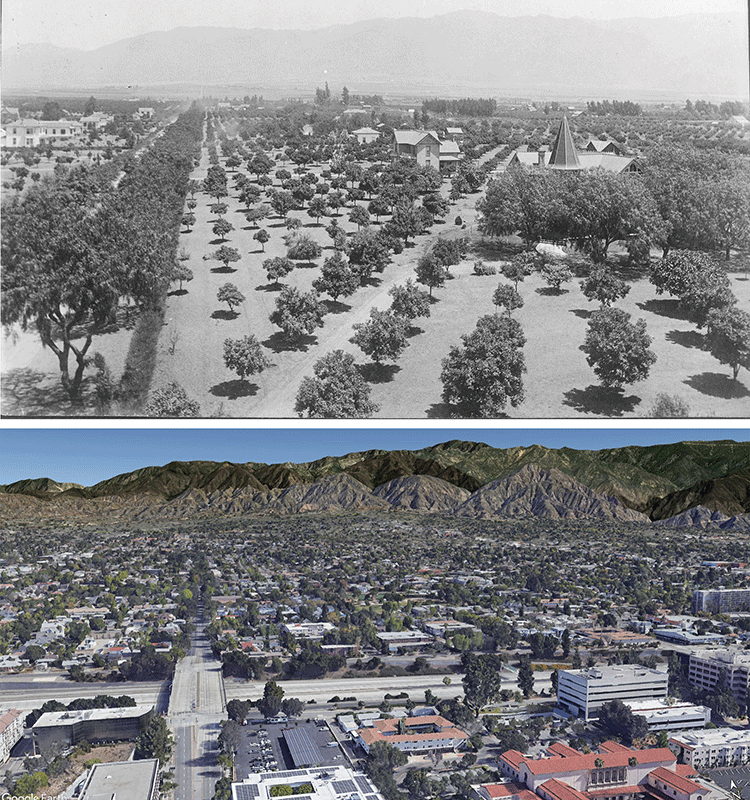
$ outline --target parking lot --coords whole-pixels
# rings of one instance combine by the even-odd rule
[[[312,721],[292,721],[281,723],[269,723],[259,720],[249,720],[247,725],[242,728],[243,736],[235,760],[236,780],[240,781],[252,773],[294,769],[300,766],[295,764],[284,737],[284,731],[291,728],[305,729],[314,746],[316,762],[306,766],[321,766],[346,765],[347,761],[324,720]]]
[[[719,768],[708,770],[708,774],[713,781],[724,789],[729,790],[738,791],[745,800],[750,800],[750,765],[730,767]],[[730,786],[733,782],[736,788]]]

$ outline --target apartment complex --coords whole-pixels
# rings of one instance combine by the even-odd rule
[[[667,697],[668,687],[668,676],[667,672],[636,665],[622,665],[570,670],[558,670],[558,706],[575,715],[582,716],[586,720],[598,717],[601,706],[614,700],[620,700],[625,703],[640,700],[652,700]]]
[[[746,729],[719,728],[710,730],[697,730],[672,735],[669,740],[680,761],[691,766],[697,770],[716,767],[741,765],[750,762],[750,730]]]
[[[729,688],[739,703],[746,704],[748,697],[748,683],[750,679],[750,654],[741,651],[731,650],[707,650],[694,651],[690,654],[688,676],[692,685],[708,691],[725,688]]]
[[[717,589],[697,590],[693,591],[693,609],[695,613],[704,612],[715,614],[750,611],[750,589]]]
[[[408,754],[422,754],[430,752],[454,752],[462,743],[468,739],[468,735],[448,720],[438,715],[431,715],[396,719],[377,719],[373,721],[373,727],[364,727],[357,731],[357,741],[367,753],[374,742],[385,741]]]
[[[24,715],[19,709],[10,709],[5,711],[0,711],[0,764],[4,763],[9,758],[11,750],[19,740],[23,737],[24,725]]]

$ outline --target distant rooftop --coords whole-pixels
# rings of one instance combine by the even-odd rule
[[[92,709],[73,711],[47,712],[41,715],[32,728],[37,729],[47,727],[72,726],[79,722],[94,720],[116,720],[136,718],[143,716],[153,710],[154,705],[138,705],[133,707]]]
[[[92,767],[80,796],[81,800],[148,800],[156,796],[159,772],[159,759],[146,759],[134,761],[98,763]]]

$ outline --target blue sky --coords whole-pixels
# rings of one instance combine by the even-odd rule
[[[269,463],[309,461],[329,455],[339,455],[367,449],[417,449],[453,439],[485,442],[496,447],[528,446],[535,443],[554,448],[566,446],[578,449],[599,449],[629,445],[647,445],[688,440],[733,439],[737,441],[750,441],[750,429],[724,429],[522,428],[296,428],[215,428],[147,429],[133,428],[105,429],[83,428],[26,428],[6,429],[0,432],[0,485],[26,478],[46,477],[89,485],[121,473],[152,465],[161,465],[173,460],[257,461]]]

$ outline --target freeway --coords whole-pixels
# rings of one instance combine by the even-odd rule
[[[205,800],[213,796],[216,781],[221,777],[221,770],[216,763],[217,749],[216,742],[224,714],[226,700],[220,662],[214,658],[204,632],[205,622],[196,623],[196,629],[191,639],[191,650],[179,663],[175,672],[169,706],[169,723],[175,737],[174,767],[175,777],[178,787],[175,792],[175,800]]]
[[[0,695],[3,707],[17,708],[23,711],[30,711],[40,707],[45,701],[56,700],[66,704],[78,698],[92,698],[98,695],[127,695],[133,697],[138,704],[156,705],[158,711],[166,710],[169,691],[169,681],[93,683],[76,683],[62,675],[35,675],[21,674],[0,677]]]

